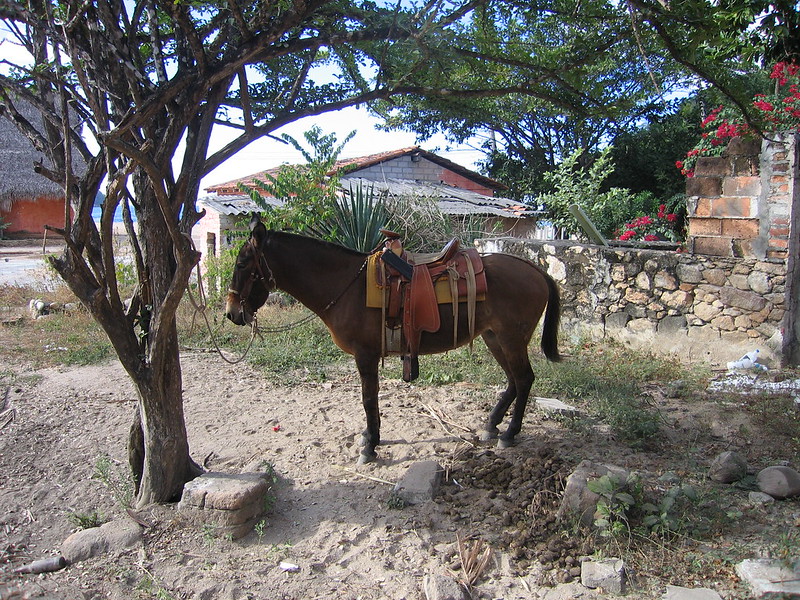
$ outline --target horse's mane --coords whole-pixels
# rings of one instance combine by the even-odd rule
[[[362,257],[366,256],[366,254],[338,244],[317,238],[286,231],[272,230],[268,230],[268,239],[301,240],[310,245],[316,246],[315,250],[318,251],[327,249]]]

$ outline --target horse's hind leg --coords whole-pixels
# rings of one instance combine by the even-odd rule
[[[361,443],[362,447],[358,463],[363,464],[371,462],[377,458],[376,447],[380,442],[380,414],[378,404],[379,381],[378,376],[378,359],[374,357],[356,356],[356,362],[361,380],[362,396],[362,403],[365,411],[367,427],[362,434]]]
[[[488,333],[484,338],[490,350],[506,373],[509,382],[506,391],[502,393],[497,404],[490,414],[485,433],[497,435],[497,426],[505,416],[513,401],[514,409],[506,431],[501,435],[498,444],[501,448],[513,445],[515,436],[520,432],[531,388],[535,379],[528,355],[526,342],[502,345],[496,336]]]
[[[494,333],[490,331],[483,333],[483,338],[492,354],[505,373],[507,378],[507,388],[499,395],[497,403],[490,413],[486,424],[480,435],[480,440],[485,442],[497,438],[499,434],[498,426],[504,418],[511,404],[517,396],[517,390],[515,381],[512,373],[507,363],[506,358],[498,341]]]

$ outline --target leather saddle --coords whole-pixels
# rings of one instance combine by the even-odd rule
[[[451,239],[440,252],[431,254],[410,253],[405,251],[399,235],[391,231],[381,230],[387,239],[382,250],[377,265],[379,272],[376,278],[378,284],[384,291],[383,309],[386,328],[390,330],[401,329],[403,340],[403,380],[412,381],[419,376],[419,350],[422,331],[434,333],[441,328],[439,304],[450,303],[453,308],[453,347],[457,347],[459,303],[466,302],[470,335],[474,336],[474,318],[476,301],[486,293],[486,280],[480,255],[475,248],[462,249],[457,239]],[[384,331],[383,350],[386,355],[386,335]]]

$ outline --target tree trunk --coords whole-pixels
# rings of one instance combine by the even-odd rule
[[[176,332],[170,345],[175,349],[161,363],[162,367],[159,372],[151,368],[140,381],[134,379],[139,395],[139,402],[135,413],[129,441],[129,459],[136,486],[136,507],[140,508],[152,503],[171,502],[179,499],[185,483],[202,473],[202,469],[190,457],[184,418],[182,392],[182,380]]]

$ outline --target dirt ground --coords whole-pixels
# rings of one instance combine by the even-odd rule
[[[174,506],[153,507],[138,515],[149,523],[142,546],[111,556],[101,556],[46,575],[14,575],[13,567],[58,554],[61,542],[76,528],[69,515],[97,511],[110,520],[126,515],[108,481],[124,484],[127,433],[136,401],[132,386],[116,361],[88,367],[32,369],[23,364],[3,365],[3,392],[15,418],[0,428],[0,594],[1,598],[130,599],[420,599],[425,575],[461,574],[456,539],[485,541],[493,550],[493,559],[473,590],[473,598],[542,599],[559,583],[574,581],[579,557],[600,550],[585,532],[556,524],[553,517],[566,475],[584,458],[638,470],[654,487],[668,471],[697,487],[704,499],[700,510],[718,517],[703,540],[685,537],[643,559],[637,547],[618,544],[618,551],[630,566],[635,598],[659,598],[667,584],[716,588],[725,599],[749,597],[733,571],[733,559],[762,555],[790,528],[800,524],[800,504],[796,500],[755,507],[747,502],[747,490],[713,484],[703,477],[708,464],[719,451],[737,449],[758,469],[780,458],[797,468],[796,459],[732,403],[669,398],[662,390],[649,390],[664,417],[663,434],[650,450],[634,450],[615,440],[602,426],[581,430],[530,408],[517,447],[502,451],[476,445],[474,436],[498,390],[467,384],[423,388],[397,381],[382,381],[383,440],[378,463],[356,467],[358,433],[364,425],[355,371],[346,369],[326,383],[278,388],[245,364],[231,366],[212,353],[188,352],[182,356],[186,419],[192,456],[209,470],[232,473],[253,472],[270,463],[280,478],[274,487],[274,504],[262,528],[236,541],[215,536],[185,521]],[[416,461],[435,459],[446,469],[446,482],[435,502],[393,509],[391,485]],[[110,457],[112,467],[104,482],[95,475],[102,457]],[[299,565],[298,573],[281,570],[281,560]],[[561,597],[591,597],[585,587],[581,596],[576,592]]]

